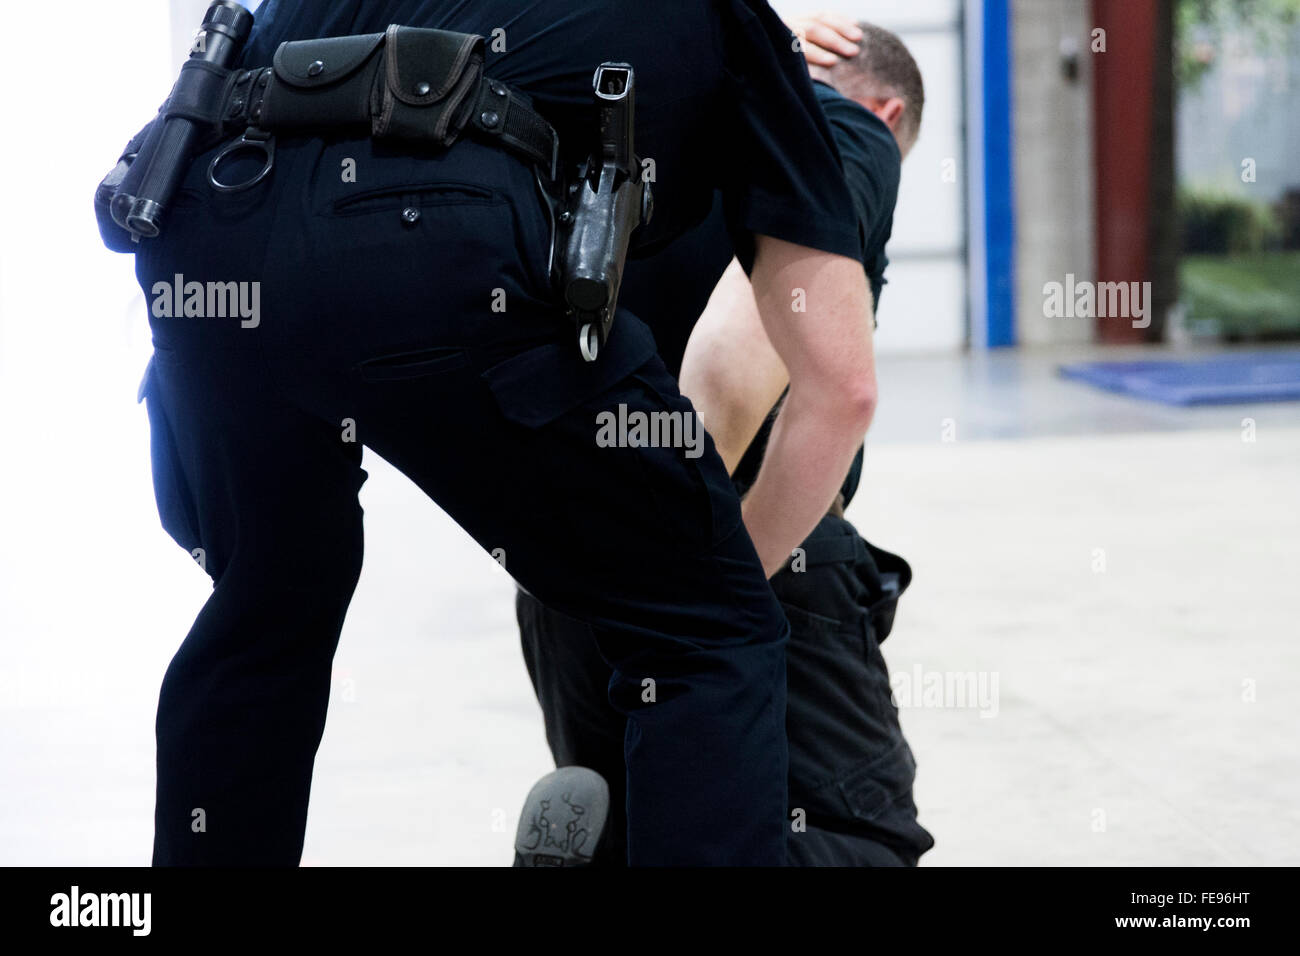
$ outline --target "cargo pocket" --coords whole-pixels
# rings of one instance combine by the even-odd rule
[[[900,741],[895,747],[850,771],[838,781],[837,786],[845,810],[852,819],[865,823],[873,823],[896,813],[896,803],[910,795],[915,778],[916,766],[912,753],[905,742]]]
[[[916,772],[916,764],[910,748],[901,738],[893,749],[852,770],[838,781],[837,787],[842,806],[850,827],[887,845],[911,865],[934,845],[934,837],[919,823],[912,793]]]
[[[504,417],[516,423],[532,428],[539,428],[554,421],[582,404],[611,390],[656,355],[656,345],[648,327],[633,316],[620,312],[608,342],[596,362],[583,362],[575,340],[553,341],[529,348],[487,369],[482,375]]]
[[[658,413],[690,410],[684,400],[665,397],[659,380],[671,381],[656,355],[655,342],[647,327],[633,316],[624,314],[616,322],[613,334],[596,363],[583,362],[574,341],[553,342],[531,348],[485,371],[482,376],[506,419],[532,429],[554,428],[556,440],[580,455],[582,473],[569,488],[587,487],[596,500],[618,500],[625,521],[635,523],[635,533],[654,535],[660,543],[693,554],[709,548],[740,523],[739,502],[719,459],[688,459],[682,447],[648,447],[639,443],[646,435],[632,436],[633,422]]]
[[[158,386],[155,358],[151,357],[138,390],[137,401],[145,403],[150,426],[150,446],[152,474],[156,504],[163,528],[179,545],[193,556],[201,546],[200,528],[193,496],[185,477],[170,424],[165,414]]]

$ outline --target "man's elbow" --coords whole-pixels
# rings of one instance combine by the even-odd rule
[[[846,350],[823,364],[820,369],[810,368],[803,379],[819,391],[821,402],[835,407],[837,416],[844,418],[844,423],[866,428],[873,418],[878,402],[878,386],[874,358],[869,350],[852,354]]]
[[[857,376],[843,388],[840,406],[848,427],[865,434],[873,421],[878,403],[878,388],[874,376]]]
[[[878,401],[878,392],[873,375],[859,373],[851,375],[827,375],[813,379],[792,380],[790,398],[796,399],[800,405],[808,408],[811,415],[835,432],[859,438],[866,433],[874,417]]]
[[[801,394],[803,400],[819,407],[823,418],[845,428],[862,426],[863,431],[870,424],[878,403],[878,390],[873,359],[869,355],[852,357],[842,355],[826,356],[829,360],[800,366],[790,380],[791,394]]]

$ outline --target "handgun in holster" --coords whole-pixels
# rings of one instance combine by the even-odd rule
[[[594,362],[611,333],[631,235],[638,226],[649,221],[653,211],[652,190],[644,178],[634,148],[634,71],[628,63],[604,63],[596,70],[592,83],[598,111],[599,146],[577,170],[577,175],[565,190],[557,240],[561,253],[558,269],[561,289],[568,313],[577,327],[579,348],[585,361]]]

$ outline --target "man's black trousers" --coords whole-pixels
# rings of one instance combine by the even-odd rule
[[[248,192],[219,196],[201,179],[211,153],[195,161],[160,239],[142,242],[135,267],[150,308],[155,351],[143,388],[151,422],[156,491],[164,527],[210,574],[214,589],[165,673],[159,702],[154,861],[159,864],[296,864],[301,854],[314,757],[325,725],[332,657],[362,563],[361,446],[368,446],[411,478],[531,592],[589,625],[614,668],[611,699],[626,723],[629,859],[636,864],[782,864],[786,855],[785,641],[789,629],[740,520],[739,500],[711,443],[697,460],[671,448],[599,447],[597,415],[603,411],[691,412],[655,353],[649,329],[624,313],[599,363],[585,364],[547,282],[549,224],[529,167],[502,151],[464,140],[443,155],[414,156],[386,150],[365,139],[281,139],[272,176]],[[229,315],[227,283],[257,283],[258,316]],[[647,679],[657,688],[653,704],[641,700]],[[183,297],[181,315],[165,315]]]
[[[899,723],[879,642],[890,632],[896,601],[911,579],[905,561],[866,542],[843,517],[826,516],[793,559],[771,582],[792,627],[787,656],[790,775],[789,862],[796,865],[867,866],[912,865],[934,842],[919,824],[912,791],[916,765]],[[611,823],[593,862],[598,865],[623,865],[626,853],[623,806],[624,748],[621,716],[610,703],[612,669],[590,627],[521,590],[517,597],[517,612],[526,663],[544,715],[548,741],[558,766],[575,765],[593,768],[611,782]]]

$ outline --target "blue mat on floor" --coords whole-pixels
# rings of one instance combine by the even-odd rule
[[[1060,375],[1107,390],[1162,403],[1178,406],[1300,400],[1300,352],[1274,352],[1187,361],[1090,362],[1059,367]]]

